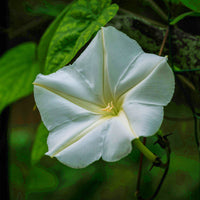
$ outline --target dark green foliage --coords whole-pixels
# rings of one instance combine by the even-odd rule
[[[26,189],[27,194],[33,192],[42,192],[49,191],[56,188],[58,184],[58,181],[56,176],[49,172],[48,171],[47,169],[44,169],[40,167],[32,167],[29,172],[29,174],[27,178],[27,182]]]
[[[30,43],[25,43],[18,46],[6,52],[0,59],[0,113],[4,107],[13,102],[19,99],[32,93],[33,89],[32,83],[39,72],[39,66],[36,60],[35,54],[36,52],[36,44],[29,42]]]
[[[47,54],[50,43],[52,38],[54,34],[65,14],[68,10],[70,7],[70,5],[68,5],[56,18],[51,24],[44,34],[43,35],[38,46],[37,52],[37,56],[41,67],[43,72],[44,67]]]
[[[200,12],[196,12],[190,11],[192,12],[187,12],[182,14],[178,16],[170,22],[170,25],[173,25],[177,23],[181,20],[188,16],[200,16]]]
[[[180,0],[185,6],[197,12],[200,12],[200,1],[198,0]]]
[[[32,164],[36,164],[44,155],[47,151],[48,150],[47,143],[47,137],[49,132],[48,131],[42,122],[41,122],[37,130],[35,140],[32,148],[31,157],[31,162]]]

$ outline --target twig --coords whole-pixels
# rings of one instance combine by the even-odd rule
[[[123,8],[119,8],[119,10],[120,12],[129,16],[131,16],[135,19],[140,20],[146,24],[151,24],[162,27],[162,28],[166,28],[168,26],[164,24],[154,20],[150,18],[147,18],[146,16],[130,11]],[[121,17],[116,15],[115,17],[121,19],[119,18]]]
[[[146,0],[150,5],[153,10],[164,20],[167,22],[168,21],[168,17],[160,7],[152,0]]]
[[[173,70],[173,71],[181,81],[185,83],[186,87],[187,86],[194,91],[196,90],[196,89],[192,82],[182,75],[183,73],[192,72],[196,72],[200,71],[200,69],[198,68],[196,69],[189,69],[177,70]]]
[[[167,39],[169,31],[169,29],[168,27],[165,33],[165,35],[162,42],[160,50],[158,54],[160,57],[162,53]]]
[[[194,91],[196,90],[195,86],[192,84],[194,83],[192,83],[185,77],[183,75],[177,74],[177,76],[184,84],[185,82],[185,85],[189,88]]]

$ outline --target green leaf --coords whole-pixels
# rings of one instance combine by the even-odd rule
[[[185,6],[197,12],[200,12],[200,0],[180,0]]]
[[[60,23],[50,43],[47,55],[45,66],[45,71],[44,69],[45,74],[51,73],[57,70],[65,65],[71,61],[76,54],[89,40],[94,34],[96,32],[110,20],[114,17],[119,7],[115,4],[110,5],[110,1],[106,0],[80,0],[71,5],[71,7],[60,22]]]
[[[178,16],[170,22],[170,25],[174,25],[175,24],[184,18],[188,16],[200,16],[200,13],[199,12],[195,12],[191,11],[192,12],[187,12],[182,14]]]
[[[72,5],[70,4],[60,13],[47,29],[45,33],[43,35],[39,43],[37,51],[37,55],[40,65],[42,68],[43,69],[44,67],[47,54],[50,42],[56,30],[57,29],[60,22],[63,18],[70,7]]]
[[[27,185],[27,191],[28,193],[35,192],[43,192],[52,190],[56,188],[58,184],[58,181],[56,176],[48,171],[40,167],[32,167],[31,171],[30,172],[28,177],[27,178],[26,187]]]
[[[13,102],[23,97],[28,95],[32,93],[33,88],[32,83],[35,78],[35,77],[39,72],[39,66],[36,62],[35,56],[36,44],[35,44],[31,42],[27,42],[29,43],[24,43],[9,50],[0,58],[0,113],[4,107]]]
[[[174,153],[172,153],[171,156],[171,164],[170,173],[175,172],[179,170],[187,172],[192,178],[193,180],[197,181],[199,177],[197,175],[199,171],[199,162],[193,159],[185,157],[186,156],[181,156],[177,155]]]
[[[36,136],[33,146],[31,154],[31,161],[32,165],[33,165],[40,161],[40,160],[48,150],[47,143],[48,130],[46,128],[42,122],[41,122],[37,130]]]
[[[19,188],[23,187],[24,181],[23,175],[22,171],[19,166],[18,166],[14,163],[13,162],[9,164],[9,182],[12,186],[13,187]],[[13,192],[12,190],[11,192]]]

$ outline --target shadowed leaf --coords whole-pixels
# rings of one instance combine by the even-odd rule
[[[47,143],[48,130],[46,128],[42,122],[41,122],[37,130],[36,136],[33,146],[31,154],[31,162],[33,165],[37,163],[44,155],[48,150]]]
[[[185,6],[195,11],[200,12],[200,1],[198,0],[180,0]]]
[[[36,63],[35,56],[36,45],[31,42],[27,42],[29,43],[24,43],[11,49],[4,54],[0,59],[0,112],[6,106],[15,101],[30,94],[32,94],[31,93],[33,89],[32,83],[39,71],[39,65]]]
[[[27,193],[36,192],[42,192],[52,190],[56,188],[58,184],[58,181],[56,176],[48,171],[42,168],[37,167],[33,167],[30,171],[29,176],[27,178]]]

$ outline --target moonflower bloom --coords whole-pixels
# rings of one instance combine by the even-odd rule
[[[35,100],[43,122],[49,131],[49,135],[47,140],[48,148],[46,155],[57,158],[61,162],[68,166],[75,168],[82,168],[101,158],[106,161],[116,161],[124,157],[130,153],[132,148],[131,141],[142,136],[152,136],[159,128],[163,119],[163,106],[167,105],[171,99],[174,91],[174,77],[172,71],[167,63],[167,58],[147,53],[143,51],[136,41],[112,27],[101,28],[101,29],[86,49],[73,64],[65,67],[49,75],[45,75],[39,74],[34,82],[34,92]]]

